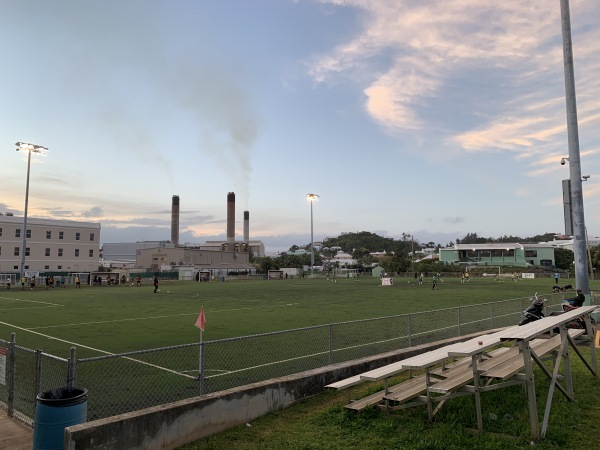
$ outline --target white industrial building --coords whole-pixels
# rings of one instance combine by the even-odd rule
[[[26,233],[25,270],[39,273],[50,272],[90,272],[98,269],[100,256],[99,251],[101,223],[83,222],[68,220],[41,219],[28,217],[26,232],[23,228],[25,218],[11,215],[0,215],[0,273],[4,274],[20,272],[23,233]]]

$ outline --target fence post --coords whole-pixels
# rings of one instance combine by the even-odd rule
[[[200,394],[204,394],[205,392],[205,352],[204,341],[200,341],[200,375],[199,373],[200,380]]]
[[[41,391],[42,364],[42,350],[36,348],[35,353],[35,393],[34,397],[37,398],[37,396]],[[37,401],[34,401],[34,418],[35,416],[35,409],[37,405]]]
[[[333,324],[329,324],[329,352],[328,363],[331,364],[332,364],[332,349],[333,343],[332,345],[333,337]]]
[[[408,346],[409,348],[412,347],[412,320],[411,322],[412,315],[410,314],[408,314]]]
[[[70,357],[68,363],[67,388],[71,388],[75,387],[76,383],[76,348],[71,346],[71,350]]]
[[[457,309],[458,313],[457,315],[458,323],[458,336],[461,336],[461,307],[458,307]]]
[[[11,334],[11,340],[9,346],[9,367],[8,390],[8,416],[12,418],[14,411],[14,402],[15,380],[16,351],[16,335],[13,331]]]

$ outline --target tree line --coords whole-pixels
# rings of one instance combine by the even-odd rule
[[[315,249],[315,266],[325,266],[326,270],[333,268],[329,263],[328,259],[334,256],[339,249],[351,255],[358,262],[354,267],[360,269],[370,267],[376,262],[389,272],[427,271],[432,272],[452,272],[462,270],[456,266],[449,266],[433,261],[415,263],[411,255],[425,248],[439,248],[443,246],[432,242],[422,243],[407,233],[402,233],[400,239],[385,237],[366,231],[352,233],[345,233],[336,237],[326,238],[319,249]],[[311,254],[300,255],[290,254],[286,252],[276,257],[253,257],[252,262],[260,272],[265,273],[269,270],[277,270],[283,268],[299,268],[311,265]],[[505,235],[499,238],[481,237],[476,233],[468,233],[461,239],[456,239],[456,244],[475,244],[517,242],[528,242],[535,243],[552,241],[555,236],[552,232],[525,238]],[[556,248],[554,252],[556,269],[573,271],[574,254],[571,250]],[[600,268],[600,245],[591,249],[592,265],[596,269]],[[292,251],[304,248],[310,251],[310,244],[302,246],[294,245],[289,249]],[[384,252],[384,255],[376,258],[369,255],[375,252]],[[451,242],[445,246],[450,247],[455,244]]]

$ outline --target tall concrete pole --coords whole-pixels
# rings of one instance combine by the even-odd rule
[[[21,281],[25,275],[25,265],[26,249],[27,231],[28,209],[29,185],[30,175],[31,151],[32,150],[28,151],[27,171],[26,186],[26,190],[24,212],[24,228],[22,231],[22,247],[21,252],[20,273]]]
[[[319,197],[319,195],[312,193],[310,193],[306,195],[307,200],[310,201],[311,207],[311,278],[314,278],[314,245],[313,222],[313,204]]]
[[[573,246],[575,266],[576,287],[582,289],[585,295],[589,298],[589,283],[586,253],[586,229],[585,225],[582,186],[577,114],[571,30],[569,0],[560,0],[563,44],[563,51],[565,82],[567,129],[568,133],[569,161],[573,223]]]

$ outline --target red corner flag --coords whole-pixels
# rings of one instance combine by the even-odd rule
[[[206,321],[205,312],[204,314],[204,309],[202,306],[200,314],[195,324],[195,326],[199,328],[203,331],[204,331]]]

